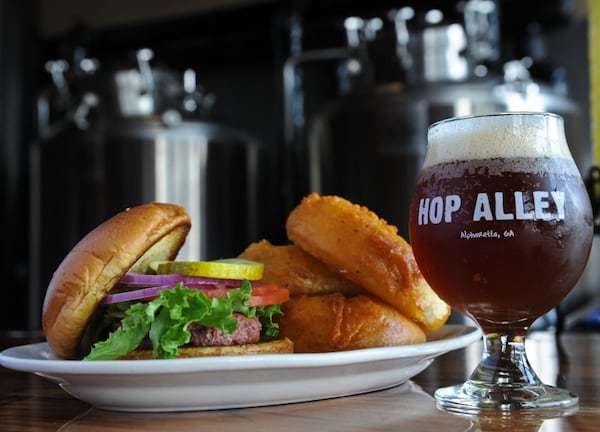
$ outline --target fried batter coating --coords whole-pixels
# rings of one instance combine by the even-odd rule
[[[366,348],[402,345],[425,342],[426,338],[424,331],[413,321],[407,318],[394,308],[370,296],[362,295],[347,297],[338,293],[325,295],[295,297],[283,305],[284,316],[278,318],[281,336],[291,339],[294,344],[294,351],[308,353],[341,351]]]
[[[395,307],[406,316],[420,324],[426,332],[437,330],[447,321],[450,313],[450,307],[438,297],[423,277],[414,258],[411,247],[397,232],[397,228],[389,224],[367,208],[357,205],[337,196],[319,196],[316,192],[305,197],[302,201],[289,215],[286,224],[288,238],[308,253],[324,263],[332,270],[343,274],[352,281]]]
[[[304,251],[296,245],[274,245],[266,240],[262,240],[251,244],[238,256],[242,258],[262,262],[264,266],[263,282],[276,284],[288,288],[291,296],[306,294],[326,294],[336,292],[347,294],[365,293],[364,289],[334,271],[330,270],[327,266]]]

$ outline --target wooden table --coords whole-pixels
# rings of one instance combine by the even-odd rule
[[[440,356],[430,367],[407,383],[390,389],[366,394],[320,401],[265,407],[211,411],[172,413],[124,413],[104,411],[94,408],[72,397],[55,384],[36,375],[0,368],[0,431],[8,431],[202,431],[236,432],[271,431],[296,432],[347,431],[415,431],[424,432],[497,430],[524,431],[598,431],[600,426],[600,333],[566,333],[557,338],[550,332],[533,332],[527,340],[527,347],[532,365],[546,383],[564,386],[580,395],[580,404],[577,412],[572,415],[547,419],[532,411],[514,412],[468,418],[446,413],[436,409],[432,394],[437,387],[456,383],[464,380],[478,361],[481,350],[480,343]],[[32,341],[5,337],[0,342],[0,349]]]

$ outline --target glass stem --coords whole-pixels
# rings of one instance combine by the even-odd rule
[[[494,333],[484,335],[484,350],[481,362],[471,375],[470,379],[471,383],[479,386],[501,388],[508,390],[521,387],[542,385],[541,381],[531,367],[527,358],[525,348],[525,336],[520,336]]]
[[[509,335],[501,333],[492,333],[484,335],[484,348],[481,361],[468,380],[463,384],[437,389],[435,395],[438,405],[448,410],[478,412],[482,409],[492,408],[504,410],[534,408],[570,409],[577,406],[578,396],[563,389],[544,385],[533,370],[528,361],[525,350],[525,337],[518,335]]]

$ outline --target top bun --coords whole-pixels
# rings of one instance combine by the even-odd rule
[[[42,313],[42,324],[48,344],[55,353],[64,358],[74,358],[78,356],[80,339],[91,317],[108,292],[112,290],[124,274],[129,271],[145,273],[149,263],[156,260],[173,260],[184,243],[191,226],[190,217],[184,208],[177,205],[162,203],[150,203],[128,209],[112,217],[87,234],[68,254],[56,270],[50,282],[45,296]]]

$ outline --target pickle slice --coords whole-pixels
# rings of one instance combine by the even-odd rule
[[[158,262],[156,269],[156,274],[174,274],[224,279],[236,279],[259,280],[263,277],[264,269],[264,264],[259,262],[237,258],[230,258],[211,261],[166,261]]]

